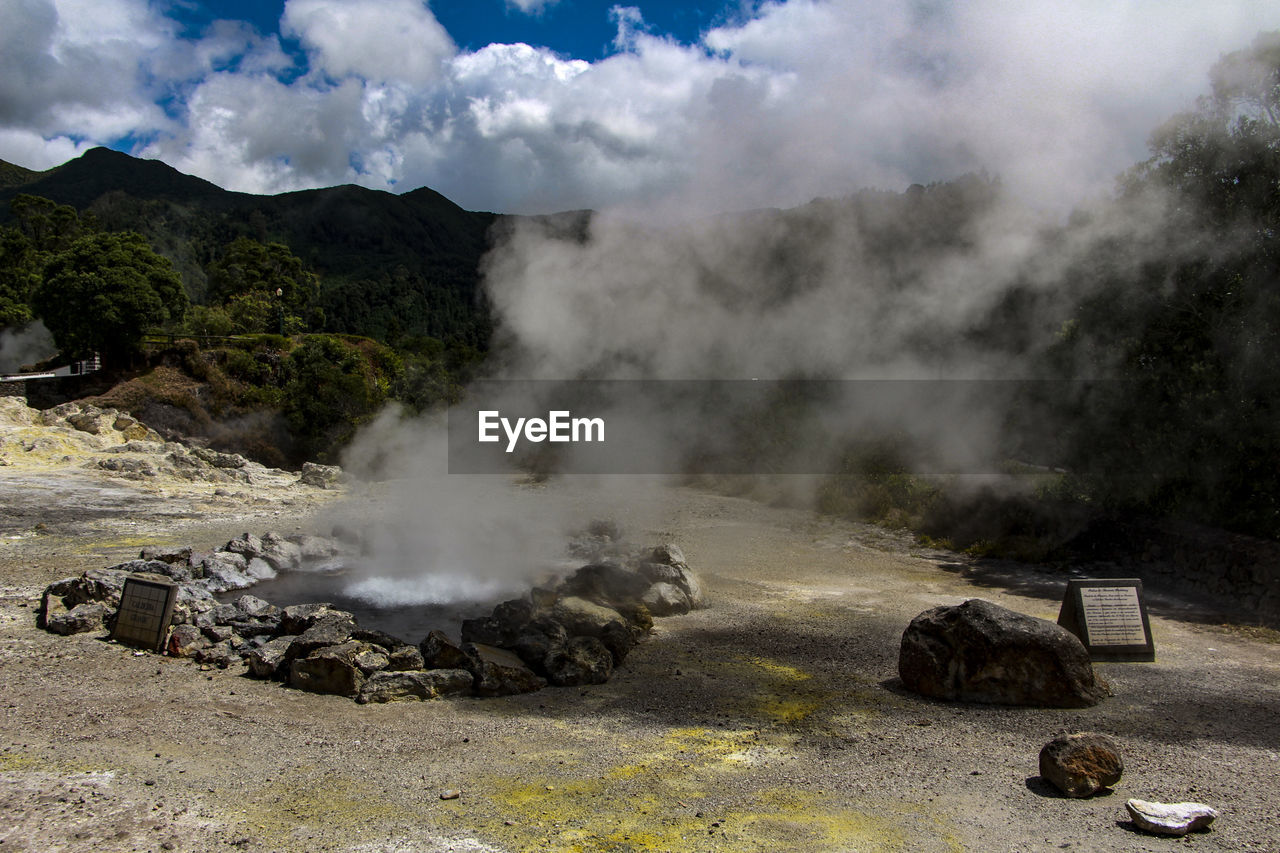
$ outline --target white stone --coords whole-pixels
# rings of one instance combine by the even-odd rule
[[[1206,827],[1219,815],[1216,810],[1206,805],[1187,802],[1166,804],[1130,799],[1125,805],[1135,824],[1145,831],[1161,835],[1182,836],[1193,830]]]

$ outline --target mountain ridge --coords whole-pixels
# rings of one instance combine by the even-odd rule
[[[479,262],[490,245],[489,230],[500,217],[494,213],[468,211],[426,186],[399,195],[350,184],[267,195],[236,192],[180,171],[158,160],[146,160],[106,148],[96,148],[41,173],[0,161],[0,223],[10,219],[9,203],[18,194],[33,194],[93,214],[104,229],[142,232],[179,270],[192,300],[202,301],[207,291],[206,267],[237,237],[283,243],[321,277],[321,304],[329,318],[327,330],[362,334],[384,339],[406,333],[453,339],[484,349],[492,326],[480,285]]]

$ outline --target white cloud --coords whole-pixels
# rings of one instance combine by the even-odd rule
[[[931,5],[901,0],[797,0],[759,5],[751,16],[708,32],[700,45],[682,46],[653,33],[633,7],[615,8],[618,53],[593,62],[570,60],[529,45],[494,45],[462,54],[422,0],[288,0],[281,29],[306,51],[296,74],[278,41],[233,24],[216,25],[200,43],[177,40],[173,26],[141,0],[10,0],[0,10],[0,129],[49,139],[153,136],[145,152],[238,190],[273,191],[348,181],[384,188],[434,187],[467,207],[523,212],[657,202],[706,210],[793,204],[870,185],[894,189],[985,167],[1026,197],[1059,207],[1107,188],[1116,173],[1143,156],[1146,133],[1207,88],[1205,72],[1221,53],[1246,45],[1259,29],[1280,27],[1280,7],[1254,0],[1033,0],[1016,8],[993,0]],[[155,106],[161,97],[173,98],[172,118]],[[58,13],[75,5],[75,24]]]
[[[557,4],[560,0],[506,0],[508,7],[530,15],[535,15],[541,13],[546,9]]]
[[[379,82],[395,79],[416,86],[430,85],[441,77],[443,62],[453,55],[456,49],[450,37],[421,0],[288,0],[281,26],[286,34],[296,35],[313,55],[313,69],[336,77],[353,76]]]

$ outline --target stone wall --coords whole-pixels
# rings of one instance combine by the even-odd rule
[[[1109,541],[1112,559],[1122,575],[1140,577],[1147,587],[1199,597],[1237,616],[1238,620],[1280,628],[1280,543],[1187,523],[1165,521],[1109,522],[1101,537]]]

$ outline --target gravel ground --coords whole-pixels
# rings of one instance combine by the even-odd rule
[[[182,542],[208,548],[244,531],[305,529],[330,494],[283,484],[221,496],[198,484],[139,485],[52,467],[0,467],[0,583],[0,850],[501,851],[1033,851],[1280,850],[1280,667],[1272,634],[1218,626],[1191,602],[1152,597],[1157,662],[1097,665],[1116,695],[1092,710],[1044,710],[938,703],[903,692],[895,681],[898,640],[909,619],[926,608],[981,597],[1032,615],[1055,619],[1064,582],[1033,572],[982,572],[951,553],[918,550],[907,540],[874,528],[681,488],[667,492],[663,519],[636,538],[669,537],[681,546],[709,590],[709,609],[663,620],[608,684],[510,697],[364,706],[246,678],[243,667],[205,672],[189,662],[130,651],[90,634],[61,638],[34,628],[38,591],[56,578],[130,557],[141,544]],[[1037,777],[1037,751],[1058,732],[1106,732],[1122,746],[1126,774],[1114,793],[1085,800],[1060,799]],[[1210,831],[1179,840],[1150,837],[1131,828],[1122,804],[1127,798],[1208,803],[1222,812]],[[546,500],[574,500],[549,488]]]

